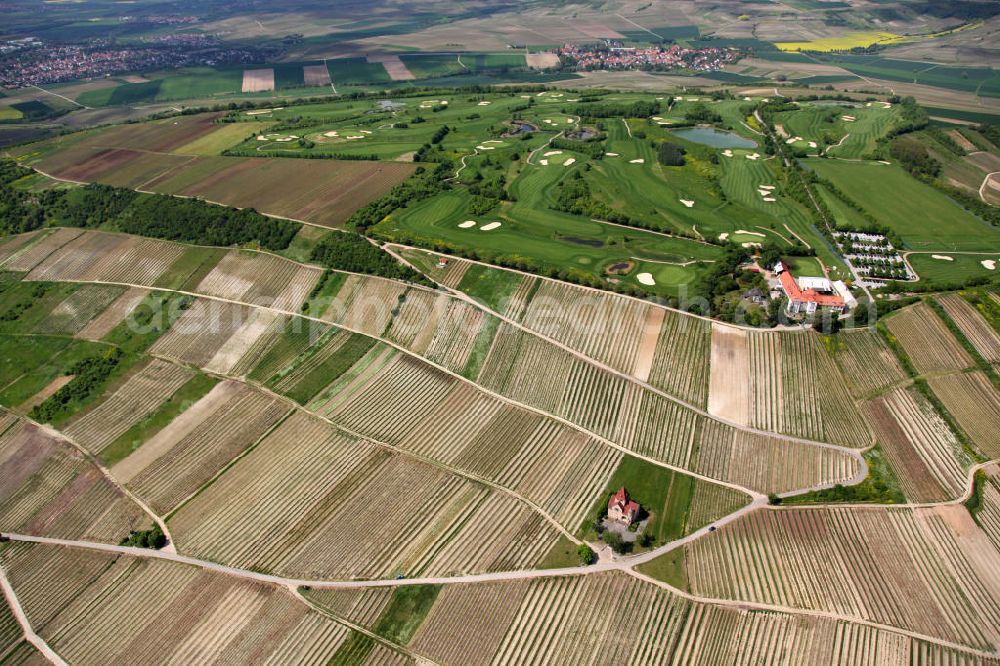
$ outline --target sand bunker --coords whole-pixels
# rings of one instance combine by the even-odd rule
[[[840,118],[846,122],[854,122],[856,121],[856,117],[848,115],[842,115]]]
[[[564,166],[569,166],[575,163],[575,158],[569,158],[564,162]]]
[[[757,160],[760,156],[760,154],[755,152],[755,153],[750,154],[746,155],[746,158],[750,160]]]
[[[606,156],[615,157],[619,156],[619,154],[614,152],[606,152],[605,154]]]
[[[650,286],[654,286],[656,284],[654,278],[650,273],[645,272],[637,274],[636,278],[638,282],[644,285]]]
[[[996,260],[981,260],[981,265],[988,270],[995,270],[996,266]]]
[[[478,106],[486,106],[491,104],[491,102],[486,100],[478,102]]]
[[[467,220],[457,225],[461,228],[470,228],[476,226],[477,222],[473,220]]]
[[[722,155],[728,157],[733,157],[734,155],[732,150],[730,149],[726,149],[722,151]]]
[[[745,248],[758,247],[762,247],[762,244],[758,242],[744,242],[740,245]]]
[[[951,256],[945,255],[931,254],[932,258],[938,260],[951,261],[955,260]]]
[[[724,241],[730,236],[729,232],[723,232],[725,233],[721,233],[718,237],[719,240]]]
[[[758,189],[765,190],[772,190],[776,188],[776,186],[772,185],[758,185]]]
[[[242,92],[247,93],[270,91],[275,89],[274,70],[270,68],[266,69],[244,70],[243,75],[242,88]]]
[[[492,222],[480,227],[480,231],[489,231],[501,227],[503,223],[497,222]]]
[[[637,158],[639,159],[634,159],[629,161],[630,163],[635,164],[644,164],[644,159],[642,158]]]
[[[734,232],[737,234],[751,235],[763,238],[766,238],[766,235],[763,233],[750,231],[739,229]]]
[[[495,148],[494,146],[478,145],[475,147],[480,150],[494,150]]]
[[[680,199],[679,201],[683,204],[688,208],[692,208],[695,204],[694,200]]]
[[[665,120],[661,117],[659,117],[655,116],[651,118],[655,121],[660,121]]]
[[[558,150],[552,150],[547,152],[542,156],[547,157],[549,157],[554,155],[558,155],[562,154],[562,151]]]
[[[340,136],[339,135],[337,131],[330,131],[323,133],[323,136],[331,138],[336,137]]]
[[[817,148],[817,143],[813,141],[809,141],[808,144],[810,148]]]
[[[547,166],[549,162],[548,161],[547,159],[540,159],[539,162],[540,165]]]
[[[763,197],[763,199],[762,200],[766,202],[775,202],[776,200],[776,198],[772,197]]]

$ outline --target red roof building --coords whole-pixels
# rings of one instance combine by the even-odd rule
[[[822,307],[842,312],[846,309],[846,303],[840,295],[823,293],[811,288],[803,290],[792,275],[780,261],[775,267],[775,271],[778,275],[782,287],[788,299],[788,311],[792,313],[802,312],[811,313]]]
[[[627,525],[631,525],[639,515],[640,507],[638,503],[631,499],[625,487],[621,487],[611,498],[608,503],[608,518],[613,521],[620,522]]]

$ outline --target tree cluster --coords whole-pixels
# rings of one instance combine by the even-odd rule
[[[358,234],[347,232],[335,232],[329,234],[313,248],[311,259],[331,269],[367,274],[419,283],[430,284],[427,278],[412,269],[397,262],[393,257]]]
[[[48,422],[63,414],[71,404],[85,400],[107,380],[120,363],[123,353],[119,348],[114,347],[107,350],[104,354],[83,359],[77,362],[66,371],[64,375],[73,375],[73,379],[40,404],[34,407],[30,413],[31,418],[43,423]]]
[[[159,549],[165,546],[167,542],[166,538],[158,524],[154,525],[151,529],[138,531],[136,530],[131,530],[128,537],[122,540],[119,545],[129,547]]]
[[[653,101],[637,101],[631,104],[615,104],[611,103],[589,104],[581,103],[572,110],[574,114],[582,117],[595,118],[614,118],[618,117],[631,118],[641,118],[656,115],[660,110],[660,103]]]

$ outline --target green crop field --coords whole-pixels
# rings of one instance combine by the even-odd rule
[[[242,68],[220,68],[198,67],[148,75],[149,81],[141,83],[128,83],[112,88],[106,88],[86,91],[78,96],[76,101],[84,105],[97,107],[171,101],[185,99],[208,98],[221,95],[239,94],[242,87]]]
[[[972,92],[986,96],[1000,96],[1000,76],[995,69],[984,67],[951,67],[922,62],[865,56],[838,55],[833,60],[838,66],[860,75],[894,81],[917,83],[948,89]]]
[[[942,193],[912,177],[898,166],[875,163],[862,163],[831,160],[811,159],[805,163],[821,177],[827,179],[883,224],[897,232],[911,250],[1000,251],[1000,230],[966,211]]]
[[[378,63],[368,63],[364,57],[353,58],[333,59],[327,61],[327,68],[334,85],[366,84],[387,83],[392,80],[382,64]]]
[[[23,112],[10,106],[0,106],[0,121],[5,121],[20,120],[24,116]]]
[[[427,55],[421,54],[402,54],[400,58],[412,74],[418,79],[431,78],[466,72],[470,66],[460,63],[458,54]]]

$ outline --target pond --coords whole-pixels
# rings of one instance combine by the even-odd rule
[[[714,128],[706,128],[699,127],[673,130],[672,133],[679,137],[689,141],[711,146],[717,148],[736,148],[749,149],[758,146],[755,142],[730,132],[718,130]]]

